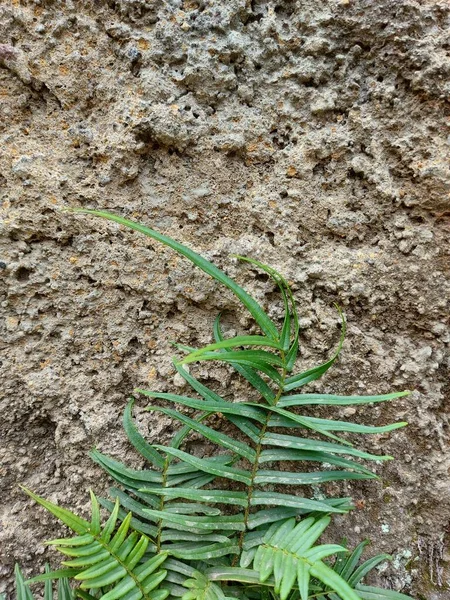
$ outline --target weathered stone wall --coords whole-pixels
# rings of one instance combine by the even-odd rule
[[[366,442],[368,449],[394,454],[396,461],[376,467],[382,480],[338,488],[354,496],[360,510],[336,523],[336,536],[373,539],[372,551],[390,551],[396,560],[379,579],[427,600],[448,600],[450,490],[448,354],[448,242],[450,209],[448,160],[449,10],[448,0],[95,0],[87,1],[4,0],[1,7],[0,90],[2,240],[1,272],[2,330],[1,468],[2,482],[0,591],[7,588],[15,560],[34,573],[47,559],[41,541],[58,530],[50,517],[35,508],[18,488],[20,482],[53,500],[83,511],[89,486],[104,492],[108,482],[86,454],[93,445],[137,464],[121,430],[120,417],[130,393],[136,385],[171,391],[179,383],[171,366],[172,340],[192,345],[208,343],[214,316],[224,308],[229,327],[244,331],[252,323],[230,295],[169,250],[107,222],[58,212],[66,206],[102,207],[139,219],[193,247],[235,276],[277,317],[280,305],[272,285],[252,269],[232,262],[231,253],[251,255],[280,269],[292,283],[301,312],[303,365],[324,360],[339,336],[334,301],[344,307],[349,323],[348,339],[339,364],[311,389],[348,393],[379,393],[407,388],[416,391],[409,397],[387,405],[337,411],[332,414],[378,424],[407,419],[410,427]],[[244,390],[226,368],[211,366],[197,370],[211,384],[242,397]],[[155,441],[171,431],[169,422],[142,415],[142,426]]]

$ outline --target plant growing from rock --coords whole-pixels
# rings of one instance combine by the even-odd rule
[[[284,600],[407,600],[407,595],[362,584],[363,577],[388,555],[379,555],[359,565],[365,541],[351,553],[341,544],[317,543],[335,514],[343,514],[352,509],[351,498],[312,498],[292,491],[333,481],[375,478],[363,461],[385,461],[392,457],[374,455],[356,448],[339,434],[346,432],[365,434],[384,433],[406,425],[402,422],[380,427],[301,415],[298,407],[319,405],[332,407],[383,402],[406,395],[408,391],[376,396],[344,396],[300,392],[301,387],[323,376],[338,358],[345,336],[344,318],[339,346],[328,361],[300,373],[295,370],[299,347],[299,321],[294,297],[286,280],[276,270],[251,259],[242,258],[268,274],[277,284],[285,310],[281,326],[275,323],[255,300],[222,271],[190,249],[145,226],[103,211],[79,210],[127,226],[169,246],[232,291],[251,314],[262,333],[224,338],[218,316],[214,325],[215,342],[201,349],[179,347],[186,355],[174,361],[175,369],[195,393],[189,396],[143,390],[135,391],[153,400],[147,408],[152,414],[164,414],[181,424],[169,445],[151,444],[140,434],[132,419],[133,399],[124,413],[124,429],[131,443],[150,465],[147,470],[134,470],[94,449],[90,456],[109,473],[119,486],[110,489],[113,500],[99,499],[91,492],[92,517],[90,522],[29,492],[30,496],[73,529],[77,536],[48,542],[68,557],[61,570],[35,577],[33,581],[68,576],[81,584],[75,591],[82,599],[163,600],[167,598],[187,600],[215,600],[269,598]],[[185,366],[202,361],[221,361],[233,367],[259,395],[259,401],[229,402],[195,378]],[[182,444],[193,431],[217,448],[215,455],[200,457],[188,452]],[[210,417],[218,414],[229,422],[227,433],[213,428]],[[110,513],[102,527],[99,503]]]

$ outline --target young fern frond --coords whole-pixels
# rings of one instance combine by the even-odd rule
[[[48,510],[67,525],[78,535],[74,537],[51,540],[47,542],[69,558],[62,562],[65,568],[58,571],[47,572],[30,580],[29,583],[65,577],[70,577],[80,584],[80,591],[100,591],[99,600],[164,600],[170,592],[160,586],[168,572],[160,568],[168,554],[162,553],[148,557],[146,553],[150,538],[130,529],[131,513],[126,516],[116,531],[120,503],[116,502],[114,508],[104,526],[100,522],[100,508],[96,497],[91,491],[92,516],[89,522],[23,488],[30,497]]]

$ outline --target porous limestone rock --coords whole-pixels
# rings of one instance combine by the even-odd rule
[[[105,208],[144,222],[199,251],[245,285],[277,319],[282,313],[275,287],[251,267],[236,264],[231,253],[250,255],[279,269],[291,281],[302,318],[302,364],[307,367],[328,356],[339,335],[334,301],[344,308],[349,324],[348,339],[338,364],[310,389],[341,393],[379,393],[410,388],[414,393],[393,403],[353,410],[312,412],[378,424],[407,419],[410,427],[365,441],[370,450],[392,454],[397,460],[375,467],[381,479],[360,484],[327,485],[328,492],[353,494],[358,510],[334,523],[336,542],[343,534],[352,542],[369,536],[373,552],[388,551],[396,560],[379,574],[379,582],[427,599],[448,599],[450,496],[448,341],[450,177],[448,167],[450,66],[448,41],[450,8],[446,0],[5,0],[0,8],[0,156],[2,357],[0,473],[2,480],[0,591],[11,589],[13,563],[19,561],[28,575],[56,556],[42,549],[42,540],[62,531],[50,516],[35,508],[18,487],[19,482],[73,509],[86,510],[89,486],[104,493],[109,481],[87,457],[92,445],[139,466],[121,428],[121,415],[132,390],[138,386],[167,391],[180,388],[171,363],[174,340],[194,346],[210,342],[213,319],[221,309],[228,327],[247,332],[253,324],[231,295],[168,249],[110,223],[59,211],[72,206]],[[245,386],[222,365],[197,366],[194,371],[226,394],[245,397]],[[138,421],[151,440],[166,440],[172,430],[170,422],[141,411],[146,401],[138,401]]]

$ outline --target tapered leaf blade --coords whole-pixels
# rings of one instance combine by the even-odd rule
[[[72,530],[81,535],[89,532],[90,526],[89,522],[74,514],[70,511],[59,506],[39,496],[23,486],[20,486],[32,499],[45,508],[64,523]]]
[[[304,450],[285,448],[271,448],[262,450],[259,456],[259,464],[263,464],[268,462],[281,461],[310,461],[320,463],[326,463],[347,469],[347,468],[371,475],[374,474],[363,465],[349,459],[344,458],[339,455],[335,455],[328,452],[324,452],[311,450]]]
[[[187,529],[192,528],[210,531],[220,531],[224,530],[235,531],[244,531],[245,527],[242,515],[233,515],[217,517],[200,517],[189,515],[182,515],[169,513],[166,511],[159,511],[147,509],[144,511],[150,516],[171,523],[181,525]]]
[[[383,395],[365,396],[343,396],[317,393],[311,394],[297,394],[281,397],[278,406],[282,407],[308,405],[347,406],[345,405],[376,403],[388,401],[409,395],[410,391],[403,391]]]
[[[230,338],[224,339],[221,341],[210,344],[200,349],[191,352],[182,362],[195,362],[197,360],[202,360],[202,355],[214,351],[224,349],[230,349],[245,346],[257,346],[268,347],[278,349],[282,349],[280,343],[265,336],[248,335],[246,336],[237,336]]]
[[[188,426],[194,431],[198,432],[211,441],[237,454],[253,463],[256,459],[256,452],[251,447],[244,443],[234,439],[227,435],[217,431],[190,418],[176,411],[159,407],[149,406],[146,410],[154,410],[178,420]]]
[[[169,237],[138,223],[108,212],[89,209],[73,209],[74,212],[81,213],[90,214],[101,217],[125,226],[137,231],[170,247],[180,254],[184,256],[202,270],[232,291],[252,315],[265,334],[271,338],[276,340],[279,336],[275,325],[255,300],[229,277],[214,265],[192,250]]]
[[[211,581],[237,581],[242,583],[255,584],[259,584],[260,582],[258,575],[254,570],[235,567],[230,567],[223,566],[207,569],[206,574]],[[273,580],[269,580],[265,582],[268,585],[273,585]]]
[[[231,363],[234,369],[244,377],[255,389],[259,391],[261,395],[269,404],[273,404],[275,398],[275,394],[268,384],[267,384],[255,370],[247,366],[237,363]],[[221,315],[219,314],[214,323],[213,331],[215,340],[219,342],[224,339],[220,328],[220,319]]]
[[[245,417],[256,421],[260,423],[264,423],[265,419],[264,415],[266,407],[242,402],[236,403],[217,402],[198,400],[191,398],[174,394],[157,392],[138,389],[136,391],[152,398],[163,399],[186,406],[193,409],[202,410],[208,413],[219,413]]]
[[[187,364],[193,362],[208,360],[217,360],[237,362],[253,367],[257,366],[261,363],[283,367],[283,360],[278,356],[270,352],[262,350],[239,350],[223,353],[214,351],[210,352],[203,352],[198,355],[197,353],[191,353],[180,361],[180,364]]]
[[[270,427],[278,427],[295,428],[300,426],[307,427],[314,429],[314,427],[320,428],[321,433],[336,431],[367,434],[377,434],[389,432],[406,426],[408,422],[399,422],[383,426],[372,426],[362,425],[346,421],[340,421],[302,416],[300,420],[296,417],[292,418],[292,413],[281,413],[270,417],[269,424]],[[341,438],[335,438],[342,440]]]
[[[45,571],[45,573],[41,574],[29,579],[25,582],[27,585],[39,582],[43,582],[49,580],[56,580],[64,578],[72,579],[79,571],[79,569],[72,569],[69,568],[65,569],[60,569],[52,571]]]
[[[298,485],[317,485],[332,481],[347,480],[356,480],[376,478],[376,475],[356,472],[344,471],[322,471],[306,473],[262,470],[257,472],[254,480],[256,484],[275,484]]]
[[[169,498],[183,498],[195,501],[209,503],[217,503],[246,506],[248,494],[246,492],[219,490],[201,490],[185,488],[161,488],[152,490],[153,493]]]
[[[261,442],[265,445],[270,445],[292,449],[320,451],[338,454],[345,454],[368,460],[392,460],[391,456],[375,455],[346,446],[332,443],[319,441],[287,435],[268,433]]]
[[[361,600],[361,597],[349,586],[347,582],[336,573],[327,565],[321,561],[317,561],[311,566],[310,571],[311,575],[315,577],[335,591],[344,600]]]
[[[226,466],[218,466],[215,462],[210,459],[200,459],[180,450],[162,446],[157,446],[161,451],[180,459],[197,467],[200,470],[215,475],[244,483],[249,485],[251,481],[251,477],[249,472],[244,470]]]
[[[145,439],[138,430],[132,419],[132,410],[134,403],[134,399],[131,399],[127,405],[123,417],[123,426],[130,442],[143,457],[159,469],[164,468],[164,459]]]

